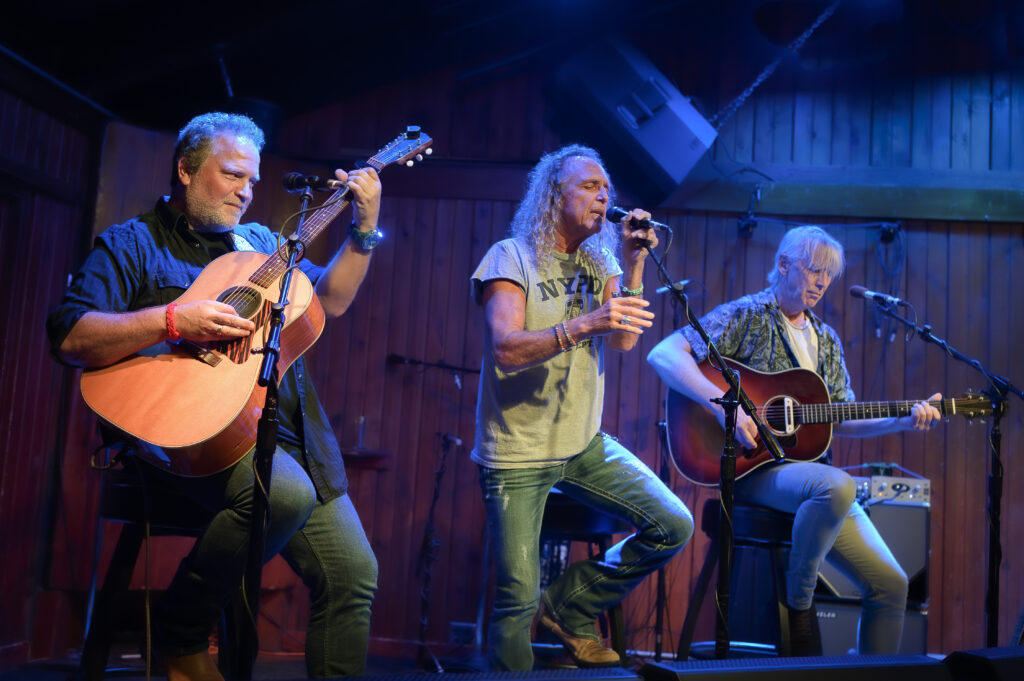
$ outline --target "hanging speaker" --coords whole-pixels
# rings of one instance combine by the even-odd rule
[[[675,190],[715,140],[717,132],[663,74],[635,46],[616,38],[601,43],[570,58],[556,72],[553,87],[549,88],[549,97],[565,114],[563,136],[570,137],[582,134],[586,142],[597,148],[612,168],[613,180],[628,186],[638,197],[657,202]],[[625,160],[632,167],[622,167]]]

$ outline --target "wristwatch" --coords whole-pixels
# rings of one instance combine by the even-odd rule
[[[360,231],[357,227],[355,222],[352,222],[348,229],[348,234],[353,240],[357,248],[365,252],[372,250],[380,243],[384,236],[382,232],[376,227],[369,231]]]

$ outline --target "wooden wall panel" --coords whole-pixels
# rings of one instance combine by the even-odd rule
[[[68,420],[65,397],[69,377],[50,358],[44,323],[47,311],[61,296],[82,241],[80,237],[90,211],[96,159],[91,130],[67,121],[68,111],[53,116],[0,85],[0,237],[5,245],[0,313],[5,322],[0,338],[5,358],[0,367],[0,507],[0,541],[5,559],[0,584],[0,669],[28,659],[35,652],[32,643],[34,633],[52,640],[58,623],[36,617],[41,594],[50,584],[48,572],[55,559],[46,540],[52,531],[75,511],[57,505],[55,467],[59,466]]]

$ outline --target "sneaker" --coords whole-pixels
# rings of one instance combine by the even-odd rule
[[[621,663],[619,654],[613,650],[604,647],[598,642],[588,638],[576,637],[566,631],[550,617],[545,606],[542,606],[540,615],[539,624],[550,631],[562,644],[575,662],[580,667],[595,667],[616,665]]]
[[[790,655],[795,657],[810,656],[822,656],[822,644],[817,619],[816,609],[813,604],[806,610],[798,610],[787,606],[788,612],[790,643]]]

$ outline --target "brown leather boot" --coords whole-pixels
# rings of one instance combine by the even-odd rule
[[[581,667],[595,667],[616,665],[621,662],[619,654],[613,650],[604,647],[599,643],[591,639],[575,637],[565,630],[548,615],[546,608],[542,607],[540,615],[539,624],[549,630],[563,645],[577,665]]]
[[[164,662],[168,681],[225,681],[217,667],[210,652],[206,650],[198,653],[182,656],[164,656]]]

